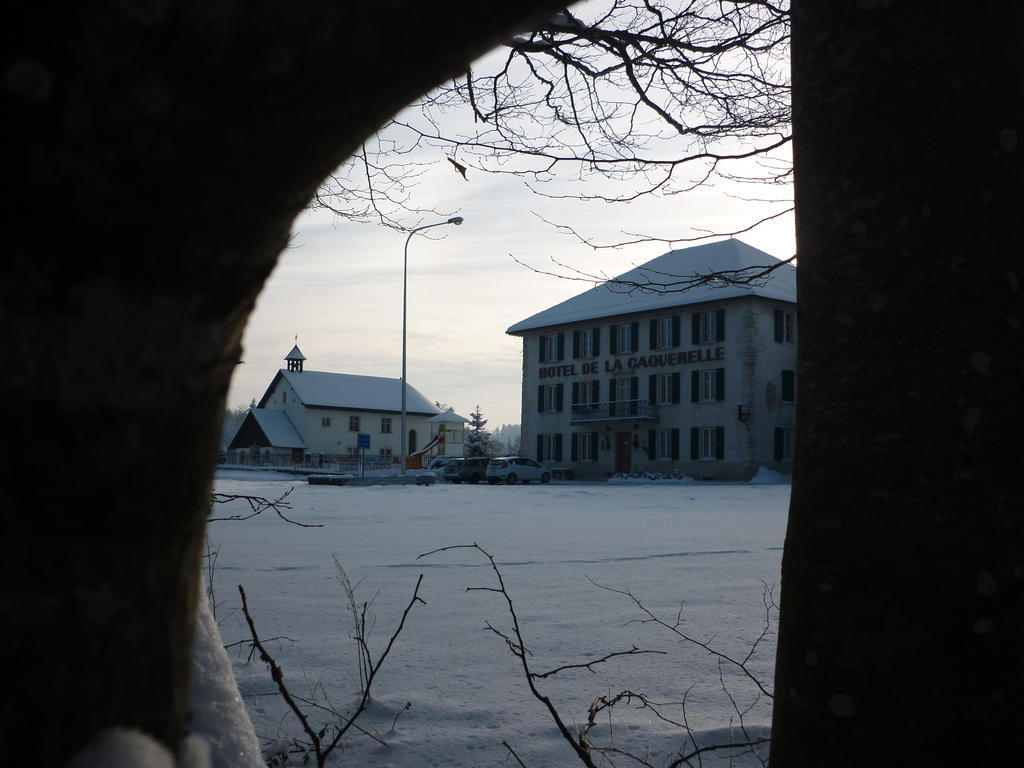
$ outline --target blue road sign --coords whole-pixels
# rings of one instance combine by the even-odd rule
[[[360,449],[370,449],[370,434],[359,433],[357,447]]]

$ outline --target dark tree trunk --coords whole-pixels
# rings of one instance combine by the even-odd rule
[[[27,749],[33,763],[56,766],[105,725],[141,728],[176,749],[185,731],[193,612],[219,424],[246,317],[298,214],[323,178],[386,119],[427,89],[458,72],[548,0],[496,4],[402,1],[193,2],[24,3],[4,11],[3,179],[15,198],[5,208],[0,311],[4,373],[0,395],[7,411],[8,458],[4,464],[8,532],[0,579],[0,622],[8,681],[0,712],[4,743]]]
[[[1015,43],[1024,37],[1024,16],[1013,4],[986,2],[972,5],[793,1],[794,138],[800,299],[798,456],[783,571],[772,754],[772,767],[873,765],[998,765],[1024,714],[1024,473],[1021,412],[1024,233],[1019,220],[1024,208],[1022,62]]]

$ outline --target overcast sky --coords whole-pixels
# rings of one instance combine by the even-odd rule
[[[786,204],[761,205],[726,194],[783,199],[791,194],[785,187],[756,187],[743,192],[712,186],[666,199],[644,199],[628,204],[556,200],[534,195],[519,177],[489,175],[471,168],[464,180],[446,159],[450,151],[426,149],[418,158],[432,163],[415,190],[417,203],[466,219],[464,225],[439,227],[414,236],[409,246],[408,381],[429,399],[451,405],[465,416],[479,404],[489,427],[521,422],[522,339],[504,333],[510,325],[590,288],[590,284],[539,274],[513,261],[513,257],[541,269],[555,269],[552,258],[587,272],[614,276],[667,252],[672,246],[656,241],[620,249],[592,249],[537,217],[569,226],[597,242],[612,243],[635,238],[623,233],[640,233],[663,238],[693,237],[697,230],[728,232],[742,229]],[[402,260],[406,234],[384,227],[343,221],[324,211],[307,213],[296,221],[292,246],[286,249],[260,297],[244,336],[243,364],[236,367],[228,402],[233,407],[259,400],[297,338],[306,359],[306,369],[399,378],[401,374]],[[792,217],[788,215],[737,237],[781,259],[795,253]],[[593,194],[601,189],[596,182],[566,182],[560,189]],[[448,217],[428,215],[409,223],[428,224]]]
[[[471,173],[465,182],[442,157],[420,185],[423,195],[433,191],[440,207],[455,210],[466,219],[461,227],[440,227],[414,236],[409,248],[408,380],[428,398],[450,404],[465,416],[479,404],[491,427],[521,421],[522,340],[504,333],[510,325],[587,289],[589,284],[538,274],[514,261],[512,257],[547,270],[552,257],[587,271],[615,275],[666,252],[670,247],[656,242],[617,250],[594,250],[556,232],[530,212],[537,211],[599,237],[616,239],[621,231],[685,235],[690,226],[726,231],[756,220],[763,209],[731,199],[718,199],[709,191],[649,203],[625,205],[553,203],[534,196],[513,178],[494,178]],[[259,299],[244,336],[244,365],[237,366],[228,402],[234,407],[260,398],[297,337],[308,369],[391,377],[401,376],[401,301],[404,234],[385,228],[336,220],[330,214],[320,212],[303,215],[296,225],[293,246],[285,251]],[[743,241],[784,259],[794,252],[791,217],[739,236]],[[444,235],[441,239],[427,239],[427,233]]]

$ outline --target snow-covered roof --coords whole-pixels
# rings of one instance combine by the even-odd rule
[[[286,379],[302,403],[308,407],[326,407],[359,410],[401,412],[401,379],[392,378],[313,371],[297,371],[279,370],[259,405],[263,406],[280,377]],[[406,385],[406,412],[435,415],[439,411],[427,398],[411,386]]]
[[[307,359],[299,349],[297,345],[295,345],[285,358],[287,360],[296,360],[303,361]]]
[[[468,423],[469,419],[451,411],[444,411],[426,420],[432,423]]]
[[[765,279],[749,285],[724,284],[720,285],[704,284],[674,293],[648,289],[632,289],[615,281],[631,284],[669,284],[687,278],[721,271],[744,270],[778,264],[780,260],[735,238],[671,251],[621,275],[510,326],[505,332],[516,335],[528,330],[621,315],[660,310],[699,303],[754,295],[796,304],[796,270],[791,264],[782,264]]]
[[[306,448],[305,443],[284,411],[269,409],[256,408],[249,411],[272,446],[282,448]]]

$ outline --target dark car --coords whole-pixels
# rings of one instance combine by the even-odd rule
[[[448,482],[459,483],[464,482],[476,484],[485,478],[488,462],[486,456],[458,459],[444,467],[443,478]]]

